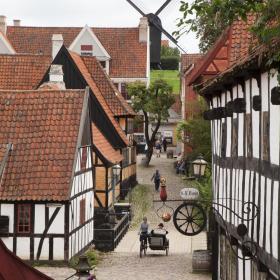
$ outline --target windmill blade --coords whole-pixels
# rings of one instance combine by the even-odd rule
[[[177,40],[169,33],[165,30],[162,26],[155,22],[151,22],[151,24],[152,24],[160,31],[175,44],[179,49],[185,53],[187,52],[179,45]]]
[[[173,0],[167,0],[157,11],[155,14],[155,15],[159,15],[162,11],[164,8],[165,10],[165,7]]]
[[[147,15],[137,6],[136,7],[136,3],[135,5],[131,0],[127,0],[127,2],[139,12],[143,17]]]

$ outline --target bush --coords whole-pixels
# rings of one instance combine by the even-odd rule
[[[162,57],[161,60],[161,68],[164,70],[178,70],[179,66],[179,58],[175,56],[168,56],[166,57]]]

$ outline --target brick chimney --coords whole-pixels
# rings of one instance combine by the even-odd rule
[[[7,25],[6,20],[6,16],[2,15],[0,15],[0,31],[5,35],[6,35]]]
[[[147,42],[148,36],[148,29],[149,31],[148,26],[149,26],[147,17],[142,17],[141,19],[140,17],[139,30],[139,42]]]
[[[61,65],[57,65],[53,64],[50,66],[49,79],[49,84],[51,84],[57,86],[57,88],[62,89],[60,90],[65,90],[65,85],[63,77],[64,77],[63,68],[63,66]]]
[[[53,57],[53,60],[59,51],[63,44],[63,38],[62,34],[53,34],[52,37],[52,59]]]
[[[21,24],[21,20],[17,19],[15,19],[13,20],[14,26],[20,26]]]

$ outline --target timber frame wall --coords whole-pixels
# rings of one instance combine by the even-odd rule
[[[213,164],[212,168],[213,174],[213,199],[219,199],[218,201],[243,217],[241,204],[235,200],[246,202],[254,202],[259,208],[260,212],[259,217],[250,222],[243,221],[232,214],[225,208],[215,206],[227,223],[231,236],[238,241],[236,251],[239,256],[242,255],[240,246],[241,240],[236,231],[237,224],[244,223],[248,226],[248,234],[246,238],[253,239],[258,245],[257,261],[236,259],[236,271],[232,274],[223,274],[223,265],[226,261],[222,253],[222,246],[227,246],[223,241],[223,222],[216,216],[219,234],[218,244],[214,244],[214,250],[218,265],[214,274],[220,279],[241,279],[245,280],[266,279],[280,279],[280,194],[279,190],[280,172],[280,105],[272,105],[271,100],[271,90],[278,85],[276,70],[272,70],[254,73],[243,78],[236,79],[221,92],[208,97],[212,108],[223,107],[229,102],[237,98],[244,98],[246,102],[246,111],[242,113],[233,113],[233,116],[214,120],[211,121]],[[261,103],[260,111],[253,110],[253,96],[259,96]]]

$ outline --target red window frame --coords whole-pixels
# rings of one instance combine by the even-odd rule
[[[31,231],[31,205],[29,204],[19,204],[17,210],[17,233],[30,233]]]
[[[84,224],[85,222],[85,208],[86,202],[85,198],[83,199],[81,199],[80,202],[80,225]]]

